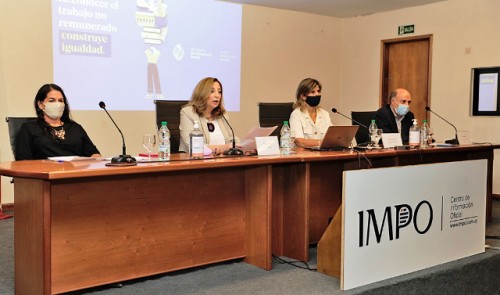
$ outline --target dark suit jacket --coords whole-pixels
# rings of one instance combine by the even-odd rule
[[[391,109],[389,104],[388,104],[378,110],[375,114],[375,120],[378,128],[382,129],[384,133],[398,133],[397,123],[394,115]],[[405,116],[401,122],[401,135],[403,144],[407,144],[409,140],[409,129],[413,124],[414,114],[410,111]]]

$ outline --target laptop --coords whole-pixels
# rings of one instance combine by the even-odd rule
[[[305,149],[324,151],[322,150],[341,150],[350,147],[353,140],[359,127],[358,125],[350,125],[348,126],[330,126],[327,131],[320,145],[319,146],[311,147]]]

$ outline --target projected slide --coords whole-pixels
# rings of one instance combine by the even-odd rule
[[[111,0],[52,0],[54,82],[65,90],[73,110],[99,110],[98,101],[105,101],[108,109],[115,110],[154,110],[154,99],[189,100],[196,83],[205,76],[217,77],[223,84],[226,109],[238,112],[240,103],[241,25],[241,5],[211,0],[131,0],[127,1]]]

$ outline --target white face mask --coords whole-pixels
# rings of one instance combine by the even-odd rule
[[[47,116],[53,119],[57,119],[61,117],[63,113],[65,108],[65,104],[61,102],[49,102],[44,104],[45,105],[44,112]]]

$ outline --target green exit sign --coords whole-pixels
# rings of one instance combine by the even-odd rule
[[[412,34],[415,33],[415,25],[406,25],[404,26],[399,26],[398,29],[398,35]]]

